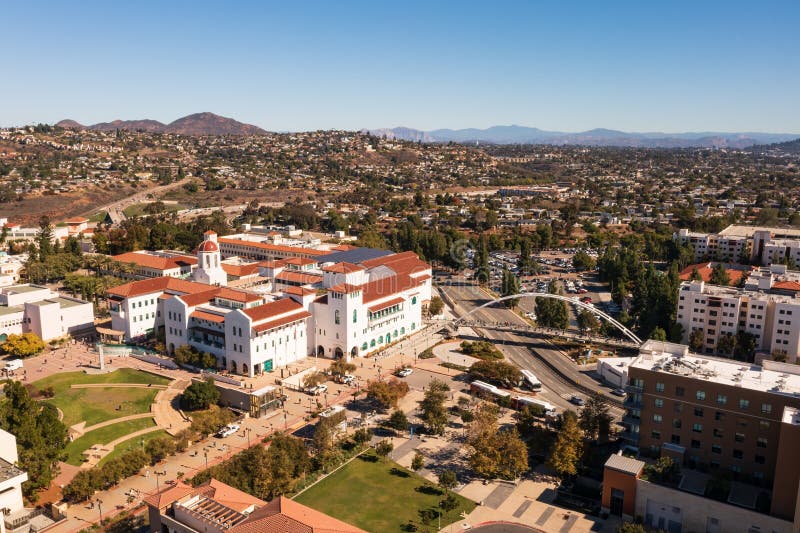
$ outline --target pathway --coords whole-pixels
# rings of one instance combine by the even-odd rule
[[[179,397],[190,383],[188,379],[176,379],[169,384],[169,386],[162,390],[157,394],[154,402],[151,406],[151,410],[157,426],[163,429],[173,436],[190,426],[190,419],[179,410],[175,408]]]
[[[163,390],[169,387],[166,385],[155,385],[139,383],[87,383],[83,384],[73,384],[69,387],[75,389],[96,388],[147,388]]]
[[[117,423],[144,418],[154,417],[152,413],[148,412],[146,413],[134,414],[105,421],[91,426],[85,427],[85,421],[76,424],[70,427],[70,435],[73,440],[96,429],[112,425]]]
[[[87,461],[81,464],[80,469],[89,469],[97,465],[103,458],[114,450],[116,446],[121,443],[152,432],[162,430],[157,426],[152,426],[128,434],[120,437],[104,445],[94,445],[83,453],[87,456]]]

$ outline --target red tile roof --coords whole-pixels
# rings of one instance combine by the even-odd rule
[[[332,265],[326,266],[321,269],[324,271],[338,273],[349,273],[361,271],[365,270],[365,267],[351,263],[347,262],[341,262]]]
[[[321,282],[324,278],[320,275],[296,271],[285,270],[276,275],[275,280],[306,284],[313,284]]]
[[[364,285],[364,293],[362,299],[364,304],[411,289],[419,285],[421,281],[412,278],[405,274],[400,274],[378,279]]]
[[[284,260],[286,264],[289,264],[303,266],[317,263],[317,261],[309,258],[297,257],[293,257]]]
[[[220,298],[243,303],[250,303],[263,300],[263,296],[250,292],[223,287],[219,287],[216,296]]]
[[[196,489],[180,481],[179,480],[176,484],[166,489],[146,497],[143,501],[148,505],[161,509],[166,507],[186,496],[195,492]]]
[[[80,224],[89,222],[89,219],[82,217],[71,217],[73,218],[66,219],[64,222],[68,224]]]
[[[291,323],[311,317],[310,313],[304,310],[302,311],[293,313],[289,315],[270,321],[254,325],[253,330],[258,333],[274,329]]]
[[[404,274],[409,275],[430,270],[431,266],[421,260],[414,252],[409,251],[396,254],[384,256],[364,261],[360,264],[368,268],[374,268],[378,266],[387,266],[399,274]]]
[[[402,304],[405,300],[402,298],[398,297],[379,304],[373,305],[375,306],[368,307],[368,310],[373,313],[391,307],[395,305]]]
[[[190,316],[191,318],[206,320],[217,323],[221,323],[225,321],[225,316],[201,310],[197,310],[192,312]]]
[[[133,263],[141,267],[159,270],[165,270],[178,268],[191,265],[196,265],[197,261],[196,257],[187,255],[182,255],[170,257],[163,257],[145,253],[129,252],[110,257],[114,260],[123,263]]]
[[[124,298],[159,292],[171,292],[175,294],[194,294],[208,291],[213,287],[205,284],[182,280],[177,278],[169,277],[157,277],[143,280],[130,282],[107,290],[107,294]]]
[[[302,305],[289,298],[283,298],[258,306],[242,310],[246,314],[252,319],[255,324],[266,320],[270,320],[292,312],[303,310]]]
[[[693,272],[696,269],[702,280],[706,282],[710,281],[713,268],[717,263],[711,262],[689,265],[679,273],[680,280],[686,281],[691,279]],[[744,267],[742,268],[726,268],[730,279],[730,285],[734,286],[738,284],[742,277],[748,275],[752,267]]]
[[[180,296],[181,299],[187,306],[192,307],[203,304],[211,302],[218,292],[218,288],[214,287],[209,290],[197,293],[185,295]]]
[[[775,289],[783,290],[787,291],[800,292],[800,283],[793,281],[781,281],[773,284],[772,288]]]
[[[362,286],[343,283],[344,284],[339,284],[327,289],[331,292],[344,293],[351,293],[363,290],[362,289]]]
[[[295,286],[290,286],[282,291],[283,293],[304,296],[312,294],[316,294],[316,290],[310,288]]]
[[[259,263],[253,263],[241,265],[234,265],[223,263],[220,265],[227,274],[238,278],[241,277],[258,274],[259,268]]]
[[[251,513],[247,519],[229,529],[228,533],[262,533],[269,532],[292,533],[366,533],[365,531],[311,508],[289,499],[284,496],[279,496]]]
[[[266,504],[266,502],[239,490],[215,479],[211,479],[208,483],[197,488],[209,487],[211,490],[205,493],[206,496],[238,512],[242,512],[248,509],[252,506],[260,507]]]

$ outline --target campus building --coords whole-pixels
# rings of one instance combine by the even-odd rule
[[[193,488],[180,481],[173,486],[149,496],[144,501],[147,505],[151,533],[248,533],[279,532],[366,533],[360,529],[282,496],[266,502],[236,489],[215,479]]]
[[[238,290],[224,285],[217,236],[208,232],[198,250],[198,266],[193,275],[195,282],[173,277],[159,277],[132,282],[107,290],[112,329],[130,342],[154,335],[163,336],[169,353],[185,344],[214,355],[220,368],[251,376],[290,364],[310,355],[334,358],[364,356],[412,334],[421,327],[423,310],[431,299],[431,267],[411,252],[396,254],[383,250],[351,248],[324,255],[325,262],[307,257],[292,257],[259,263],[257,291]]]
[[[34,333],[45,341],[70,335],[77,336],[94,332],[94,311],[92,303],[75,298],[62,296],[46,287],[29,284],[0,287],[0,342],[11,334]]]
[[[762,366],[690,353],[688,346],[651,340],[641,346],[639,355],[628,367],[628,382],[623,421],[626,430],[622,435],[629,445],[649,457],[669,456],[683,468],[679,488],[702,495],[713,478],[720,476],[730,476],[729,493],[720,495],[726,502],[748,509],[757,509],[784,520],[795,521],[800,477],[800,461],[796,453],[800,437],[800,366],[766,360]],[[625,508],[632,509],[630,500]],[[714,529],[719,532],[734,529]]]
[[[682,229],[672,235],[678,243],[689,245],[694,251],[696,261],[711,260],[734,262],[743,259],[752,264],[768,266],[774,264],[800,265],[800,230],[793,228],[783,228],[737,225],[731,225],[717,233],[692,232],[687,229]]]
[[[752,272],[742,288],[727,287],[711,285],[702,281],[687,281],[682,283],[679,292],[676,320],[683,328],[684,342],[701,332],[703,348],[697,351],[710,354],[719,353],[730,355],[730,348],[739,331],[750,334],[756,351],[795,362],[800,354],[800,272],[788,271],[784,265],[773,265]]]

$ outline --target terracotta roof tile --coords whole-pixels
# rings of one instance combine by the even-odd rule
[[[194,294],[208,291],[212,286],[205,284],[193,282],[171,277],[158,277],[148,279],[130,282],[107,290],[107,294],[125,298],[158,292],[170,292],[174,294]]]
[[[351,263],[347,262],[341,262],[335,264],[323,267],[322,270],[327,272],[342,273],[348,273],[361,271],[365,270],[365,267]]]
[[[397,297],[381,303],[368,307],[369,312],[373,313],[396,305],[404,303],[405,300],[403,298]]]
[[[258,306],[242,310],[246,314],[256,323],[268,320],[273,320],[285,314],[297,311],[304,310],[302,306],[290,298],[283,298]]]
[[[366,533],[365,531],[311,508],[289,499],[284,496],[279,496],[251,513],[246,520],[229,529],[229,533],[262,533],[267,532],[296,533]]]
[[[318,250],[311,248],[296,247],[290,246],[278,245],[260,242],[250,241],[239,239],[221,237],[217,241],[225,244],[238,245],[262,249],[265,250],[290,254],[300,254],[312,256],[320,256],[329,254],[330,252],[323,250]]]
[[[301,320],[311,317],[310,313],[304,310],[303,310],[274,320],[258,324],[253,327],[254,331],[258,332],[258,333],[270,330]]]
[[[141,267],[159,270],[168,270],[197,264],[197,259],[189,255],[182,255],[170,257],[163,257],[145,253],[129,252],[110,257],[115,261],[123,263],[133,263]]]

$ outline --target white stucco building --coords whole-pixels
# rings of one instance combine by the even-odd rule
[[[94,331],[94,312],[92,303],[74,298],[62,296],[46,287],[26,284],[0,288],[0,341],[5,339],[10,334],[34,333],[45,341],[70,335],[78,335]]]

